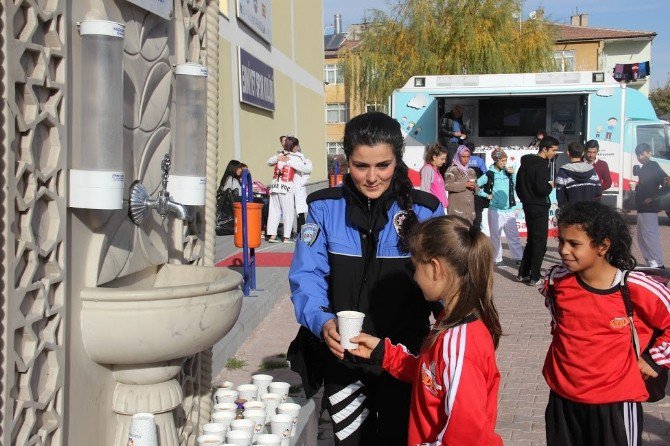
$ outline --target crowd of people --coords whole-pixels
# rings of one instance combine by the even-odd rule
[[[295,240],[291,237],[294,222],[297,215],[297,229],[299,233],[308,211],[306,187],[312,170],[312,163],[302,152],[298,138],[291,135],[282,135],[279,139],[281,148],[266,162],[273,168],[272,181],[268,189],[259,181],[254,181],[254,199],[263,203],[262,224],[270,243],[290,243]],[[233,233],[232,210],[233,202],[240,199],[241,191],[241,178],[243,170],[248,168],[245,164],[237,160],[230,160],[226,168],[217,191],[217,235],[229,235]],[[279,223],[283,224],[283,238],[277,238]]]
[[[402,158],[403,140],[398,122],[375,111],[355,117],[345,125],[344,149],[349,170],[341,186],[320,190],[307,197],[308,214],[295,249],[289,280],[296,317],[302,327],[288,352],[293,367],[300,372],[309,396],[323,385],[325,405],[331,415],[336,445],[500,445],[503,439],[495,432],[498,392],[502,381],[494,354],[503,332],[493,298],[493,268],[502,258],[500,235],[504,230],[513,256],[519,261],[519,279],[540,289],[551,315],[552,340],[542,372],[551,390],[545,415],[547,445],[634,445],[641,443],[643,402],[650,398],[650,385],[670,367],[670,290],[644,273],[631,270],[637,265],[631,254],[632,236],[620,213],[600,202],[599,196],[611,183],[606,167],[597,161],[597,142],[570,146],[570,162],[552,179],[549,161],[557,154],[558,140],[545,134],[538,140],[538,153],[523,156],[518,173],[507,168],[507,154],[501,149],[494,150],[490,168],[472,166],[472,149],[463,144],[466,131],[456,111],[447,143],[457,145],[449,161],[450,148],[439,142],[427,148],[420,190],[413,189]],[[649,266],[663,266],[652,246],[661,246],[652,226],[639,214],[653,214],[658,188],[669,180],[649,159],[649,147],[642,144],[635,151],[640,162],[638,224],[647,247],[641,250]],[[546,248],[550,192],[559,187],[562,201],[558,214],[558,251],[563,262],[542,277],[540,267]],[[365,313],[362,334],[349,340],[359,346],[347,351],[341,346],[337,312],[352,310]],[[522,252],[514,215],[515,193],[521,201],[528,226],[528,242]],[[491,239],[482,233],[476,222],[475,195],[487,201]],[[447,163],[445,175],[439,170]]]

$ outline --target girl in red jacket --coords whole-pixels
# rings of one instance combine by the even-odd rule
[[[493,276],[493,260],[490,240],[466,220],[455,215],[430,219],[420,224],[408,244],[415,270],[414,278],[428,301],[442,301],[444,308],[424,343],[419,356],[414,356],[402,345],[393,345],[388,339],[384,340],[365,334],[352,338],[360,346],[349,353],[383,364],[383,368],[395,378],[413,384],[410,411],[408,445],[502,445],[502,440],[494,431],[497,414],[497,399],[500,380],[495,354],[501,332],[497,311],[492,300]]]
[[[635,268],[635,260],[631,254],[632,239],[627,225],[617,211],[600,203],[591,201],[574,203],[562,209],[558,217],[559,243],[558,251],[564,265],[552,268],[541,291],[552,314],[552,341],[545,360],[543,374],[551,390],[545,415],[547,445],[631,446],[641,444],[642,424],[642,403],[649,397],[643,380],[656,376],[661,367],[670,368],[670,290],[646,275],[636,271],[624,276],[624,271]],[[639,360],[633,347],[633,332],[622,294],[623,286],[628,290],[633,309],[632,323],[637,332],[641,348],[651,345],[649,364],[642,356]],[[652,342],[654,330],[658,335]]]

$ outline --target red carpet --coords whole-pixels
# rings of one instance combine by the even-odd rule
[[[261,267],[289,267],[292,261],[293,253],[287,252],[263,252],[255,254],[256,262],[256,266]],[[223,260],[217,263],[216,266],[231,267],[229,266],[238,267],[243,266],[242,253],[238,253]]]

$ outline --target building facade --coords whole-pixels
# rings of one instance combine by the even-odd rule
[[[324,85],[322,79],[322,3],[308,0],[287,0],[265,1],[271,8],[271,36],[268,42],[252,30],[236,12],[236,2],[232,0],[221,4],[220,32],[220,61],[221,65],[220,92],[220,105],[219,122],[221,135],[219,141],[219,179],[230,159],[237,159],[248,165],[254,178],[268,184],[273,171],[266,164],[267,159],[279,149],[278,137],[289,134],[297,136],[304,154],[314,163],[310,183],[326,179],[326,153],[323,148],[325,129],[321,113],[324,101]],[[274,111],[245,102],[240,101],[240,49],[246,52],[246,59],[256,60],[268,66],[274,73]]]
[[[589,27],[588,22],[588,14],[582,14],[571,17],[571,24],[552,24],[555,34],[554,57],[558,71],[603,71],[612,76],[616,64],[634,64],[646,62],[651,62],[651,54],[652,42],[657,33],[646,31],[631,31]],[[651,75],[646,78],[630,82],[629,86],[637,89],[648,95]]]

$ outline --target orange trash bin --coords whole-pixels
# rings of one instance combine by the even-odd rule
[[[261,235],[262,203],[256,203],[251,202],[246,203],[247,209],[247,222],[248,240],[249,248],[258,248],[261,244]],[[233,203],[234,221],[234,245],[239,248],[243,247],[242,209],[242,204],[238,202]]]
[[[344,174],[330,174],[329,177],[329,186],[332,187],[336,186],[342,183]]]

